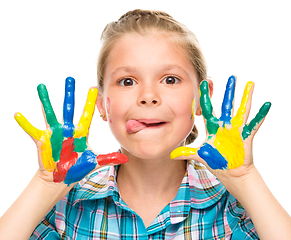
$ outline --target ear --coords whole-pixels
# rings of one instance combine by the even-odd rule
[[[98,110],[100,114],[100,118],[101,116],[103,120],[106,121],[107,121],[106,110],[104,106],[105,102],[104,101],[103,95],[99,93],[98,94],[97,101],[96,103]]]
[[[213,81],[209,79],[204,80],[208,82],[209,90],[209,94],[210,98],[212,98],[213,92]],[[196,115],[202,115],[202,111],[201,109],[200,102],[199,100],[199,105],[196,111]]]

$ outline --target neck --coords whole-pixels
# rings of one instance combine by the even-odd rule
[[[135,194],[146,197],[153,196],[158,197],[164,195],[170,191],[176,194],[179,188],[186,171],[186,161],[176,160],[171,160],[168,156],[156,159],[142,159],[135,157],[131,155],[128,163],[120,166],[117,177],[118,185],[122,196],[123,189],[126,189],[126,191],[131,190]]]
[[[118,187],[122,198],[128,206],[136,212],[143,220],[143,221],[147,228],[165,206],[174,199],[180,186],[186,170],[186,161],[172,160],[167,156],[163,158],[153,159],[140,159],[128,154],[129,162],[120,166],[117,176]]]

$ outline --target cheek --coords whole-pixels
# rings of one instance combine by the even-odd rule
[[[126,134],[125,122],[125,118],[127,110],[127,107],[125,103],[119,98],[109,97],[107,100],[106,109],[108,116],[108,120],[110,129],[112,133],[115,138],[121,145],[124,141],[124,134]]]
[[[175,114],[175,116],[179,118],[183,118],[184,121],[191,121],[195,118],[192,115],[192,104],[194,97],[190,96],[185,96],[177,98],[176,99],[172,101],[171,105],[173,106],[173,110]]]
[[[106,106],[107,117],[108,119],[109,125],[112,131],[116,132],[117,130],[118,129],[123,128],[125,129],[124,117],[125,117],[127,109],[127,107],[121,99],[112,97],[113,98],[107,97]],[[115,132],[114,135],[116,134]]]
[[[176,127],[177,131],[181,134],[181,138],[186,138],[192,130],[194,125],[194,114],[192,114],[192,108],[193,110],[192,104],[194,97],[190,96],[186,98],[181,98],[174,103],[173,104],[175,107],[175,116],[177,124]]]

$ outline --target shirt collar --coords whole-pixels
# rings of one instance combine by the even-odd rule
[[[225,187],[221,184],[217,178],[212,174],[201,164],[195,161],[191,160],[188,163],[187,170],[181,184],[175,199],[170,202],[170,208],[171,216],[177,216],[177,213],[185,213],[189,206],[196,209],[204,209],[218,202],[226,191]],[[116,174],[119,166],[111,166],[102,168],[92,173],[77,184],[73,190],[75,194],[74,199],[74,204],[80,201],[106,198],[112,196],[115,202],[127,208],[125,203],[120,198],[120,196],[116,181]]]

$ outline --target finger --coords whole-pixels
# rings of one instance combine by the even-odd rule
[[[179,147],[175,149],[171,152],[170,157],[171,159],[175,159],[183,156],[185,157],[189,157],[191,155],[196,155],[197,153],[197,148],[183,147]]]
[[[105,154],[101,154],[96,157],[97,162],[99,166],[103,166],[111,164],[123,164],[128,162],[128,157],[124,154],[118,152],[114,152],[114,153]]]
[[[205,165],[214,170],[219,169],[226,169],[228,165],[227,161],[225,159],[220,153],[217,149],[213,148],[210,144],[205,143],[200,149],[187,147],[179,147],[175,149],[171,152],[170,158],[173,159],[189,159],[189,157],[194,160],[198,161]]]
[[[63,133],[64,137],[73,137],[74,126],[73,123],[74,112],[75,100],[75,79],[71,77],[69,77],[66,79],[65,90],[65,95],[63,109],[63,120],[64,118]]]
[[[39,84],[37,88],[40,100],[41,100],[45,114],[46,120],[50,127],[52,128],[57,125],[59,124],[56,117],[51,104],[47,90],[45,85],[43,84]]]
[[[122,164],[128,162],[128,160],[127,156],[121,153],[114,153],[102,155],[97,156],[94,152],[90,150],[86,150],[76,162],[67,172],[66,175],[65,180],[64,182],[69,185],[70,184],[81,180],[92,171],[94,170],[97,165],[102,166],[112,164]]]
[[[264,103],[257,114],[248,125],[246,124],[243,129],[242,134],[243,140],[244,140],[249,137],[252,133],[254,131],[256,132],[258,129],[260,125],[260,124],[266,116],[269,111],[270,107],[271,107],[271,103],[269,102],[265,102],[267,103]]]
[[[98,92],[97,88],[91,88],[88,93],[87,99],[84,110],[83,114],[80,119],[77,129],[75,130],[74,137],[77,138],[82,137],[86,137],[89,131],[89,129],[94,112],[95,108],[96,100],[97,100]]]
[[[15,118],[18,123],[23,129],[26,132],[34,139],[40,141],[41,141],[40,148],[41,159],[46,170],[50,172],[57,168],[54,161],[52,157],[52,152],[50,140],[51,135],[49,131],[50,130],[43,131],[38,129],[31,125],[27,119],[20,113],[15,113]]]
[[[206,126],[207,132],[211,135],[215,135],[219,127],[218,120],[213,114],[213,109],[209,95],[209,90],[208,83],[207,81],[203,81],[200,85],[200,103],[203,117],[204,117],[206,122]]]
[[[44,133],[44,131],[38,129],[33,126],[22,114],[18,112],[14,116],[15,119],[23,130],[28,134],[34,139],[37,140],[41,140],[42,137]]]
[[[251,91],[253,87],[253,82],[249,81],[246,85],[240,106],[235,116],[231,121],[233,127],[235,127],[240,128],[246,120],[248,116],[251,102],[250,103],[252,93]]]
[[[56,164],[52,156],[52,151],[50,137],[51,139],[51,135],[49,131],[50,130],[45,130],[43,136],[41,140],[42,142],[40,148],[41,159],[44,167],[48,172],[51,172],[55,170],[56,168]]]
[[[226,169],[228,164],[228,163],[226,160],[220,153],[217,149],[212,147],[210,144],[206,143],[205,143],[197,152],[200,157],[204,160],[205,160],[209,167],[213,169],[213,170],[218,169]]]
[[[233,111],[234,93],[235,93],[236,77],[234,76],[230,76],[232,77],[229,77],[226,87],[226,88],[222,105],[222,114],[220,118],[221,121],[223,121],[223,126],[225,126],[225,124],[231,124],[231,122],[230,122]]]

